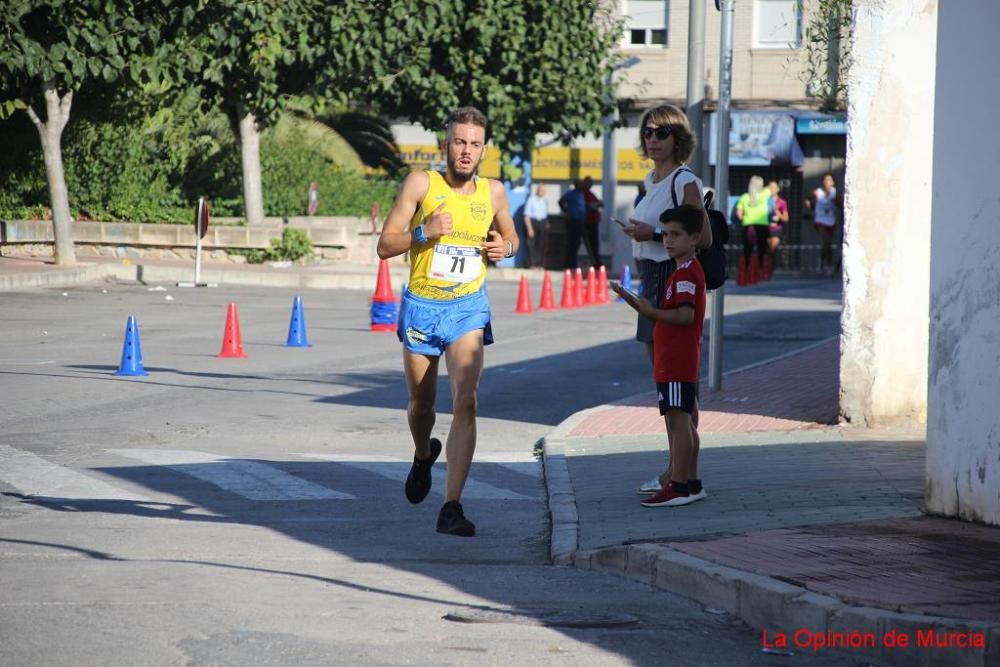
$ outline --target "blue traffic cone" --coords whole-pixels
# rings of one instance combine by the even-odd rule
[[[621,279],[621,285],[630,290],[632,289],[632,281],[630,267],[628,264],[625,264],[623,268]],[[618,302],[623,302],[624,298],[620,296],[617,299]]]
[[[120,366],[114,375],[123,376],[146,376],[149,374],[144,370],[137,322],[135,316],[129,316],[127,322]]]
[[[294,299],[286,346],[293,347],[312,347],[307,338],[306,327],[302,304],[302,297],[297,295]]]

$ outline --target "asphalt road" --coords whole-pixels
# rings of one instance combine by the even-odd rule
[[[488,349],[480,394],[479,448],[463,504],[480,532],[474,540],[439,536],[434,531],[444,467],[435,467],[435,492],[419,507],[407,504],[401,490],[412,448],[405,422],[405,391],[396,336],[368,332],[368,293],[346,290],[302,292],[311,348],[284,347],[294,292],[280,289],[152,289],[137,285],[104,285],[0,294],[0,665],[490,664],[828,664],[822,659],[764,655],[757,634],[728,616],[707,611],[684,599],[610,576],[547,566],[548,524],[540,462],[532,456],[535,443],[562,420],[586,407],[649,390],[650,372],[642,348],[632,340],[635,316],[623,305],[515,316],[516,284],[491,286],[497,343]],[[828,338],[839,330],[840,296],[833,282],[774,283],[727,296],[724,367],[736,368]],[[116,378],[126,316],[137,316],[147,378]],[[237,302],[247,359],[219,359],[226,303]],[[436,434],[444,438],[450,420],[448,383],[442,377]]]

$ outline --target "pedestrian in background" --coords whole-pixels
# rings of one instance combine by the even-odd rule
[[[592,192],[593,180],[590,176],[586,176],[583,180],[585,202],[586,206],[586,224],[584,229],[585,239],[592,266],[596,269],[602,265],[599,248],[599,227],[603,202]]]
[[[528,240],[528,266],[544,266],[544,249],[543,244],[549,224],[547,220],[549,214],[547,201],[544,197],[545,188],[544,184],[538,184],[533,195],[528,198],[524,210],[524,220],[526,233]]]
[[[743,255],[747,271],[751,275],[755,275],[751,270],[751,262],[757,262],[757,275],[763,275],[764,259],[768,253],[769,221],[769,206],[770,192],[764,189],[764,183],[762,177],[754,174],[749,180],[748,191],[739,198],[736,208],[736,215],[742,226],[743,236]]]
[[[832,242],[837,219],[838,194],[833,174],[828,172],[824,174],[821,187],[815,189],[805,203],[807,210],[812,212],[813,216],[814,226],[821,240],[820,270],[828,277],[833,274]]]
[[[566,222],[566,243],[564,268],[577,269],[577,258],[580,243],[584,235],[584,229],[586,217],[586,202],[583,181],[578,178],[574,183],[572,188],[566,191],[559,200],[559,206],[564,215]]]
[[[770,191],[768,253],[768,259],[765,269],[765,279],[769,279],[773,273],[773,269],[776,263],[776,252],[781,242],[784,226],[789,222],[789,215],[787,201],[780,196],[780,186],[777,181],[773,180],[768,183],[768,190]]]

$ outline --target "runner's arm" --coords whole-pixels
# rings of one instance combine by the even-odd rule
[[[489,233],[488,239],[483,245],[489,259],[495,261],[516,254],[519,246],[519,242],[512,217],[510,213],[508,201],[501,182],[490,179],[491,200],[494,212],[494,223]]]
[[[378,242],[377,253],[382,260],[402,254],[409,249],[413,240],[413,235],[409,225],[415,214],[420,203],[427,193],[429,188],[429,178],[426,172],[411,172],[404,180],[392,210],[386,220]]]

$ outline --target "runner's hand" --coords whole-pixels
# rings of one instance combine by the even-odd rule
[[[433,240],[445,236],[451,232],[453,219],[451,214],[443,212],[446,202],[442,202],[433,212],[428,221],[424,223],[424,230],[426,235],[429,240]]]
[[[504,259],[506,255],[507,243],[502,237],[498,231],[492,230],[489,233],[489,240],[484,242],[482,247],[487,253],[487,257],[493,261],[498,261]]]

